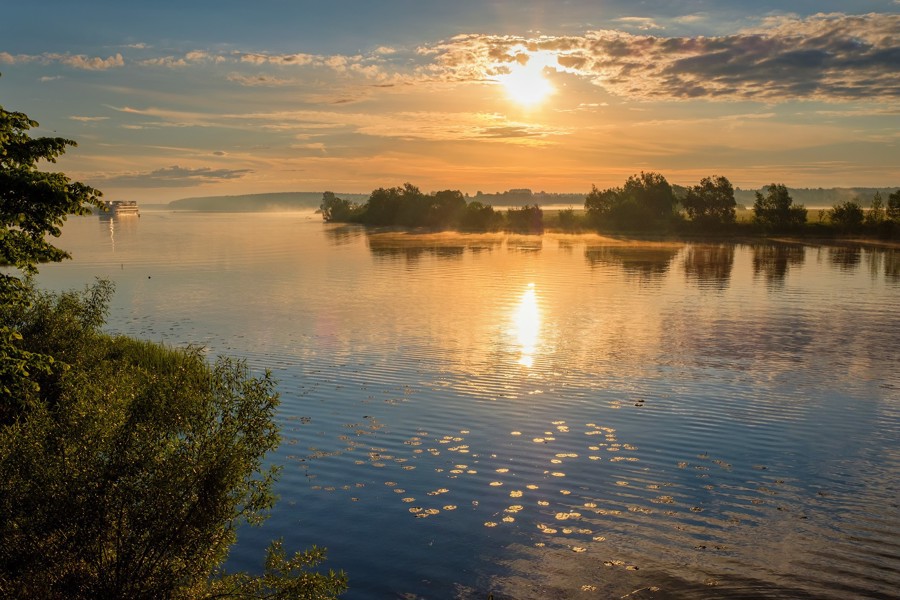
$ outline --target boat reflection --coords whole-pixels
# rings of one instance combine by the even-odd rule
[[[109,216],[98,220],[100,229],[109,239],[109,250],[116,253],[117,241],[117,235],[120,236],[124,235],[126,238],[137,230],[137,225],[138,219],[130,215],[128,217],[121,219],[115,216]]]

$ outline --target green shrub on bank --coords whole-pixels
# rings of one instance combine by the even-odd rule
[[[226,574],[220,570],[241,522],[260,523],[274,501],[271,488],[276,469],[262,467],[265,454],[277,446],[279,438],[273,418],[278,399],[271,376],[252,377],[244,363],[222,359],[210,367],[198,349],[176,350],[101,332],[113,287],[102,281],[82,293],[47,294],[36,290],[28,278],[43,261],[61,261],[69,254],[51,244],[68,216],[84,214],[99,203],[100,192],[58,173],[41,171],[38,166],[53,162],[75,142],[62,138],[32,138],[28,132],[39,125],[23,113],[5,111],[0,105],[0,263],[17,269],[0,272],[0,597],[23,599],[265,599],[333,598],[347,587],[344,575],[311,571],[325,556],[318,548],[288,557],[277,540],[269,547],[263,575]]]
[[[27,287],[23,303],[2,306],[0,318],[20,334],[19,348],[53,358],[51,368],[34,376],[28,392],[15,399],[4,397],[0,445],[0,596],[22,598],[205,598],[227,591],[233,598],[333,598],[346,587],[344,575],[307,570],[325,557],[317,548],[288,559],[277,542],[270,548],[266,575],[226,574],[220,571],[240,523],[261,523],[274,501],[271,489],[276,468],[263,466],[263,457],[280,443],[273,415],[279,400],[269,373],[253,378],[244,363],[221,358],[211,367],[198,349],[179,350],[124,337],[110,337],[99,332],[111,287],[102,281],[82,293],[47,294]]]

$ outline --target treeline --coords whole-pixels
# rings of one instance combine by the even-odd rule
[[[512,207],[522,207],[530,205],[561,205],[580,204],[584,198],[584,193],[552,193],[543,191],[535,192],[527,188],[517,188],[495,193],[485,193],[481,191],[476,192],[474,199],[485,204]]]
[[[886,198],[895,188],[866,187],[846,188],[799,188],[787,187],[788,191],[795,202],[808,207],[830,207],[848,201],[857,200],[865,209],[869,206],[876,193]],[[738,204],[749,207],[753,205],[756,192],[765,190],[746,190],[735,187],[735,198]]]
[[[320,208],[325,222],[357,223],[378,226],[416,227],[443,230],[451,229],[463,231],[497,231],[501,229],[533,233],[543,232],[543,211],[536,205],[501,212],[476,200],[468,201],[461,191],[447,190],[424,194],[417,186],[407,183],[402,186],[376,189],[363,204],[335,196],[332,192],[324,192]]]
[[[600,189],[595,186],[583,199],[583,212],[570,209],[558,211],[550,225],[564,231],[592,230],[610,232],[706,234],[811,233],[820,235],[839,234],[860,234],[894,237],[900,236],[900,190],[889,193],[886,199],[877,190],[871,199],[858,197],[835,204],[831,209],[819,212],[818,220],[809,221],[806,206],[794,202],[789,189],[783,184],[773,183],[755,192],[751,219],[738,220],[734,186],[725,176],[710,176],[689,187],[673,186],[658,172],[642,172],[628,178],[622,186]],[[500,211],[478,200],[469,200],[458,190],[447,190],[425,194],[410,183],[400,187],[375,189],[363,204],[325,192],[320,207],[325,221],[384,226],[427,228],[435,230],[541,232],[545,229],[544,211],[536,204]]]

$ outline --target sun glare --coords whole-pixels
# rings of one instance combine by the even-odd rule
[[[551,83],[544,76],[542,66],[531,61],[524,65],[516,64],[511,68],[511,72],[497,77],[497,81],[503,86],[508,97],[514,102],[526,107],[537,105],[549,97],[555,90]]]
[[[529,368],[533,366],[540,330],[540,316],[534,283],[529,283],[527,289],[523,294],[513,316],[514,327],[513,332],[516,336],[520,352],[519,364]]]

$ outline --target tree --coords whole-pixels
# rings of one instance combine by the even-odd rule
[[[576,231],[580,229],[581,225],[581,220],[572,208],[566,208],[568,209],[563,209],[558,212],[558,227],[564,231]]]
[[[270,489],[277,469],[262,467],[265,454],[277,446],[279,437],[273,418],[278,399],[270,374],[252,378],[244,363],[222,359],[210,367],[199,350],[173,350],[156,344],[106,336],[101,331],[112,287],[102,282],[82,294],[53,295],[36,291],[30,278],[40,261],[59,261],[69,255],[46,241],[46,236],[58,236],[68,214],[82,215],[99,202],[100,192],[57,173],[38,171],[39,160],[54,161],[73,141],[60,138],[30,138],[26,131],[38,125],[23,114],[0,109],[0,260],[19,269],[26,277],[0,273],[0,548],[0,593],[3,597],[63,599],[162,598],[333,598],[347,586],[344,574],[310,572],[325,556],[317,549],[288,558],[277,541],[270,546],[264,575],[228,574],[220,570],[240,524],[261,522],[274,500]]]
[[[760,192],[756,192],[756,200],[753,208],[756,221],[766,229],[773,230],[792,230],[800,228],[806,223],[807,210],[801,205],[793,206],[793,201],[785,185],[772,183],[765,188],[767,193],[764,197]]]
[[[358,215],[360,207],[356,203],[337,197],[333,192],[327,191],[323,193],[323,198],[320,207],[323,216],[323,220],[327,222],[349,222],[354,220]]]
[[[461,229],[471,231],[495,231],[501,227],[503,215],[495,211],[492,206],[483,204],[477,201],[473,201],[468,203],[460,219],[460,225]]]
[[[512,208],[508,209],[506,214],[507,220],[507,227],[510,231],[522,233],[542,233],[544,228],[543,221],[543,210],[537,205],[526,205],[521,208]]]
[[[50,261],[61,261],[70,255],[48,242],[48,237],[58,237],[68,215],[81,215],[89,213],[91,205],[100,207],[100,192],[82,183],[72,181],[62,173],[39,171],[39,161],[53,163],[70,146],[77,146],[73,140],[57,137],[31,137],[27,131],[40,125],[22,112],[9,112],[0,105],[0,265],[11,265],[27,276],[36,273],[38,263]],[[33,385],[28,376],[54,368],[53,357],[24,351],[19,343],[21,335],[5,322],[0,327],[0,394],[4,395],[3,403],[10,402]],[[23,281],[14,274],[0,272],[0,303],[6,304],[22,302]]]
[[[258,596],[277,598],[331,598],[345,588],[343,575],[298,572],[302,566],[315,564],[325,556],[318,549],[287,559],[278,544],[271,546],[269,564],[278,569],[263,576],[231,575],[219,571],[241,523],[260,523],[275,500],[270,490],[277,468],[263,466],[263,457],[280,443],[273,416],[279,400],[270,374],[251,378],[246,364],[222,358],[210,368],[199,349],[178,350],[99,332],[111,287],[103,281],[85,292],[55,295],[28,289],[29,303],[2,306],[2,322],[17,324],[26,350],[52,355],[61,368],[41,377],[39,385],[20,401],[20,411],[0,427],[0,588],[4,596],[23,598],[201,598],[229,588],[242,593],[231,597],[256,598],[255,591],[302,590],[306,593]]]
[[[433,197],[425,194],[416,186],[410,183],[405,183],[403,187],[396,188],[399,200],[399,207],[394,222],[384,224],[395,224],[407,227],[420,227],[428,225],[430,215],[432,208],[432,201]]]
[[[865,215],[857,199],[834,205],[828,213],[829,220],[840,230],[848,233],[858,231],[863,223]]]
[[[870,226],[878,226],[884,222],[886,216],[883,199],[880,192],[876,191],[873,197],[870,210],[865,214],[865,223]]]
[[[428,219],[428,226],[435,228],[449,228],[458,226],[461,217],[466,205],[466,200],[461,191],[457,190],[442,190],[433,194]]]
[[[426,196],[415,186],[410,183],[406,183],[402,187],[380,188],[373,191],[365,206],[363,220],[366,224],[385,226],[395,225],[410,226],[420,226],[425,225],[430,206],[430,199]]]
[[[592,185],[592,190],[586,197],[584,206],[588,217],[595,225],[602,225],[605,221],[609,220],[614,213],[620,202],[621,188],[609,188],[601,191],[594,185]]]
[[[709,226],[718,226],[734,223],[736,219],[736,205],[733,186],[727,178],[718,176],[704,178],[696,185],[688,189],[682,203],[690,220],[700,225]]]
[[[893,221],[900,222],[900,190],[897,190],[889,195],[887,209],[887,217]]]
[[[641,208],[640,212],[644,212],[656,220],[666,220],[672,217],[676,202],[672,188],[663,175],[653,172],[639,174],[630,176],[623,187],[623,192],[625,196],[634,202]]]
[[[585,200],[585,207],[589,219],[597,226],[610,226],[614,228],[628,228],[642,230],[664,227],[673,220],[676,200],[671,186],[661,174],[640,172],[642,174],[630,176],[622,188],[611,188],[601,191],[594,186]]]
[[[40,125],[21,112],[8,112],[0,105],[0,227],[0,263],[12,265],[26,273],[35,273],[38,262],[59,261],[69,257],[68,253],[54,246],[47,240],[47,236],[58,237],[67,216],[89,214],[91,206],[100,206],[100,192],[82,183],[72,181],[62,173],[40,171],[37,164],[42,160],[52,163],[70,147],[77,143],[66,138],[30,137],[27,132]],[[7,286],[12,284],[9,274],[0,274],[0,285]]]

